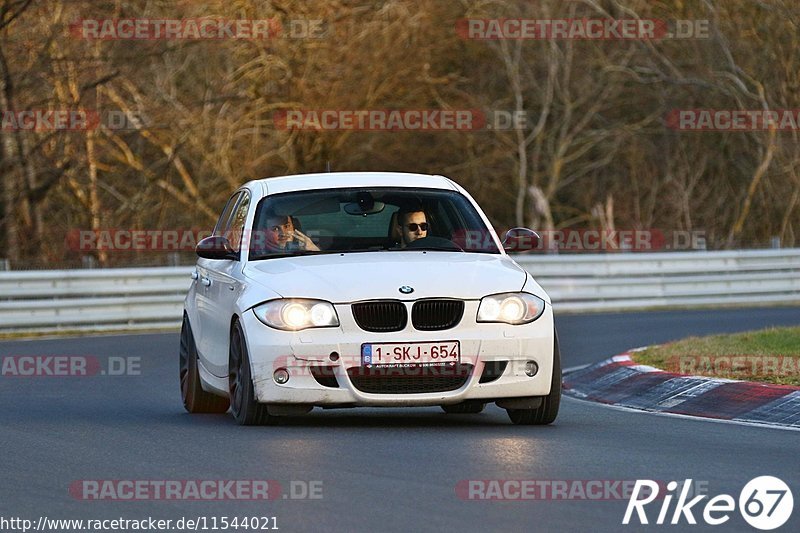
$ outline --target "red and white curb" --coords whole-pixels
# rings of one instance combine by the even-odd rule
[[[757,424],[773,425],[800,429],[800,388],[796,387],[686,375],[663,371],[649,366],[636,364],[630,356],[636,349],[595,364],[581,368],[565,375],[563,379],[564,392],[573,397],[631,409]]]

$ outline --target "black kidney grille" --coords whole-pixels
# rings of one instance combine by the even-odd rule
[[[443,330],[453,328],[461,321],[464,311],[464,302],[459,300],[421,300],[414,304],[412,310],[412,322],[415,329],[425,331]]]
[[[364,302],[352,304],[352,310],[355,321],[362,330],[373,332],[390,332],[399,331],[405,328],[408,318],[408,314],[405,306],[402,302],[396,301],[375,301],[373,302]]]
[[[458,364],[454,365],[434,366],[424,367],[420,366],[393,368],[369,367],[354,367],[347,370],[348,375],[355,388],[362,392],[378,394],[406,394],[440,392],[452,391],[461,388],[468,381],[473,369],[473,365],[467,364]]]

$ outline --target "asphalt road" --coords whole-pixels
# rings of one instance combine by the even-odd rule
[[[735,510],[724,526],[652,525],[621,525],[626,499],[574,500],[483,501],[463,499],[455,489],[461,480],[567,480],[604,480],[607,486],[616,481],[644,478],[663,481],[692,479],[711,496],[724,493],[737,497],[749,479],[762,475],[777,475],[791,486],[797,504],[794,514],[781,531],[800,531],[800,469],[798,432],[627,412],[567,398],[556,423],[546,428],[512,426],[503,411],[491,405],[482,415],[444,415],[438,408],[406,409],[319,410],[280,427],[238,427],[229,415],[188,415],[180,404],[177,373],[177,333],[10,342],[0,343],[0,356],[65,355],[141,358],[140,375],[76,377],[0,377],[0,518],[143,519],[205,518],[210,532],[213,517],[274,516],[281,531],[659,531],[754,531]],[[565,367],[594,362],[629,348],[685,336],[800,323],[800,307],[743,310],[686,311],[557,317]],[[266,502],[245,501],[81,500],[70,494],[69,487],[79,480],[208,480],[278,480],[286,497]],[[321,488],[321,499],[291,499],[291,486],[300,497],[304,481]],[[660,502],[647,507],[651,523],[657,517]],[[707,499],[695,508],[695,516],[702,524],[702,507]]]

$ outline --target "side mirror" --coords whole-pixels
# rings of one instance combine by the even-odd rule
[[[239,253],[233,250],[229,241],[226,237],[217,235],[212,235],[201,240],[196,247],[196,252],[199,257],[208,259],[221,260],[239,260]]]
[[[539,248],[540,242],[540,237],[536,232],[527,228],[516,227],[509,230],[506,234],[502,244],[506,252],[521,252],[533,250]]]

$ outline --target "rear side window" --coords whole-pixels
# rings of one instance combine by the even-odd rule
[[[243,230],[250,204],[250,196],[248,192],[243,191],[240,196],[232,215],[228,233],[231,246],[234,251],[239,251],[241,245]]]
[[[213,231],[213,235],[218,236],[225,235],[230,227],[231,216],[242,193],[240,190],[230,197],[223,210]]]

